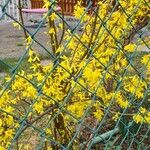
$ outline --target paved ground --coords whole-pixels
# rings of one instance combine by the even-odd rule
[[[12,23],[0,22],[0,59],[9,58],[18,58],[22,55],[25,50],[24,41],[24,35],[23,31],[18,30],[18,29],[13,27]],[[47,31],[47,29],[46,27],[42,27],[35,36],[38,40],[41,43],[50,51],[49,41],[50,41],[49,37],[43,33]],[[35,43],[34,42],[33,47],[39,54],[46,55],[47,53],[40,46]],[[27,28],[31,33],[34,33],[36,29],[36,27],[33,23],[29,22],[26,22]],[[140,45],[138,48],[139,51],[146,51],[150,52],[150,50],[148,47]],[[68,19],[68,23],[73,27],[74,26],[76,22],[71,19]],[[143,36],[150,36],[150,31],[146,31]],[[4,74],[6,73],[1,72],[1,69],[0,72],[0,78],[6,75]],[[44,59],[42,63],[45,64],[49,63],[49,61]],[[134,41],[137,41],[137,34],[134,39]]]
[[[9,58],[16,58],[20,57],[25,50],[24,41],[24,35],[23,31],[19,31],[17,28],[13,27],[12,23],[5,23],[0,22],[0,59]],[[47,27],[42,27],[37,33],[35,37],[37,38],[39,42],[43,44],[46,48],[50,50],[50,41],[49,36],[44,33],[48,30]],[[28,20],[26,23],[26,28],[32,33],[34,33],[36,31],[37,25]],[[46,55],[46,52],[40,46],[35,43],[34,42],[33,47],[39,54]],[[76,23],[76,21],[71,18],[66,18],[67,21],[72,28]],[[58,21],[57,24],[58,26]],[[36,18],[35,16],[34,18]]]
[[[0,22],[0,59],[9,58],[16,58],[20,57],[25,50],[24,41],[24,35],[22,31],[20,31],[12,26],[12,23],[1,23],[1,20]],[[39,40],[39,42],[43,44],[46,48],[50,50],[50,46],[48,42],[50,41],[49,37],[43,33],[47,31],[47,29],[48,28],[44,27],[40,29],[40,30],[36,35],[35,37]],[[25,19],[25,24],[28,25],[27,29],[32,33],[34,33],[36,29],[37,28],[32,25],[34,24],[30,22],[29,19],[37,20],[41,19],[41,16],[36,14],[29,15],[28,18],[26,14],[23,14],[23,18]],[[43,54],[41,55],[46,55],[46,53],[40,46],[35,43],[34,42],[33,47],[37,52]],[[68,20],[68,24],[72,27],[75,25],[72,17],[65,17],[66,20]],[[150,51],[147,47],[143,46],[141,46],[140,45],[139,50],[146,51]],[[143,36],[147,36],[148,34],[150,37],[150,31],[146,31]],[[1,7],[0,10],[0,17],[2,13]],[[145,30],[141,31],[144,32]],[[0,0],[1,1],[3,0]]]
[[[18,29],[13,27],[12,23],[0,23],[0,59],[9,58],[16,58],[20,57],[25,50],[24,41],[24,36],[23,31],[19,31]],[[35,37],[50,51],[50,47],[48,42],[50,42],[50,40],[48,36],[43,33],[47,31],[47,29],[46,27],[42,27],[38,32]],[[33,47],[39,54],[46,55],[46,52],[40,46],[35,43],[34,42]],[[35,32],[36,28],[34,24],[30,22],[27,22],[28,27],[26,26],[28,30],[32,33]],[[141,51],[150,51],[150,50],[148,47],[144,46],[139,46],[138,50]],[[143,34],[150,37],[150,31],[148,31]],[[69,21],[70,24],[72,24],[72,21]],[[136,38],[135,39],[136,41]]]
[[[19,30],[12,25],[12,22],[4,22],[0,21],[0,60],[2,60],[6,58],[17,58],[21,57],[26,48],[25,49],[24,40],[24,34],[22,30]],[[50,41],[49,36],[44,33],[48,31],[47,27],[41,27],[40,29],[35,36],[36,39],[43,45],[47,48],[47,50],[51,51],[50,46]],[[36,31],[37,25],[28,20],[25,22],[27,30],[31,31],[30,32],[30,33],[34,33]],[[32,49],[33,47],[35,51],[41,55],[47,55],[47,52],[37,44],[35,42],[32,46]],[[70,25],[72,28],[76,23],[76,21],[75,20],[70,18],[66,18],[66,20]],[[2,72],[1,65],[0,66],[0,79],[4,77],[6,73]],[[51,62],[48,60],[42,60],[41,64],[45,65]],[[36,18],[37,20],[37,16],[32,18]],[[58,21],[57,24],[58,26]]]
[[[25,50],[24,41],[24,35],[23,31],[18,30],[18,29],[13,27],[12,24],[13,23],[1,23],[0,26],[0,59],[7,58],[13,58],[20,57]],[[48,42],[49,38],[43,33],[47,31],[47,29],[46,27],[42,27],[38,33],[37,33],[35,37],[43,44],[48,48],[49,46],[47,42]],[[33,46],[39,53],[44,54],[44,51],[38,45],[34,43]],[[27,28],[32,34],[36,29],[33,25],[32,26]]]

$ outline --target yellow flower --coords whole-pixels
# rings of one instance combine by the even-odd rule
[[[150,124],[150,112],[147,112],[146,116],[144,117],[145,121],[144,119],[145,123]]]
[[[31,150],[31,146],[29,144],[25,144],[27,145],[24,145],[24,149],[27,150]]]
[[[143,117],[139,114],[137,114],[133,116],[133,120],[137,123],[143,123]]]
[[[5,131],[4,134],[4,140],[7,140],[12,138],[14,133],[14,130],[13,129],[9,129]]]
[[[86,9],[85,9],[86,8],[81,5],[81,1],[77,1],[77,4],[74,6],[74,16],[75,16],[75,18],[80,19],[82,23],[83,21],[87,21],[89,19],[89,16],[87,14],[84,14],[84,13]],[[84,15],[83,14],[84,14]]]
[[[60,47],[56,50],[56,53],[62,52],[63,48],[63,47],[64,46]]]
[[[124,109],[130,106],[129,102],[126,100],[124,98],[121,93],[122,92],[118,92],[116,95],[116,101],[120,107]]]
[[[63,24],[62,23],[58,23],[60,24],[58,25],[60,29],[63,29]]]
[[[33,56],[34,53],[32,49],[29,49],[29,53],[28,51],[29,56]]]
[[[0,145],[0,150],[7,150],[2,146]]]
[[[102,119],[104,115],[103,111],[99,108],[100,109],[97,108],[95,112],[93,112],[95,118],[99,121],[101,121],[101,119]]]
[[[8,126],[13,125],[14,121],[12,116],[8,116],[6,120],[7,125],[10,125]]]
[[[43,102],[41,100],[40,102],[36,102],[33,107],[35,111],[39,112],[37,113],[42,113],[43,111]]]
[[[128,52],[134,52],[137,46],[134,44],[129,44],[125,46],[124,49]]]
[[[6,82],[8,82],[12,79],[11,78],[10,76],[6,76],[5,79]]]
[[[99,10],[95,13],[99,13],[97,18],[94,11],[85,12],[86,8],[82,5],[84,1],[80,0],[75,7],[73,14],[82,24],[83,33],[76,32],[72,33],[71,29],[65,29],[62,43],[60,44],[60,37],[59,32],[54,36],[55,32],[55,28],[50,28],[45,35],[53,34],[53,38],[58,35],[58,43],[55,39],[53,45],[56,49],[54,56],[50,64],[43,65],[35,51],[29,48],[28,58],[28,62],[30,62],[28,69],[23,68],[23,71],[16,70],[17,75],[13,78],[10,84],[7,82],[11,80],[11,77],[6,77],[0,88],[1,93],[0,102],[0,106],[1,110],[16,115],[21,118],[31,109],[27,117],[27,121],[31,122],[36,120],[33,125],[41,129],[41,132],[44,128],[47,135],[54,139],[53,134],[55,126],[56,130],[57,140],[59,144],[65,144],[64,135],[70,135],[75,132],[79,122],[79,120],[88,117],[94,117],[94,120],[100,121],[104,116],[105,109],[107,109],[111,105],[113,109],[113,120],[117,121],[120,116],[118,105],[121,109],[125,109],[129,107],[131,112],[135,112],[135,107],[134,102],[130,104],[128,100],[131,100],[131,96],[135,100],[142,102],[144,95],[149,98],[148,91],[150,67],[149,63],[150,54],[145,54],[137,59],[142,63],[144,71],[143,73],[145,81],[143,80],[128,67],[132,67],[123,52],[119,50],[118,44],[123,45],[127,42],[126,40],[135,27],[142,24],[142,20],[147,17],[148,9],[147,5],[143,5],[143,1],[136,0],[120,1],[120,3],[130,17],[130,20],[119,5],[116,10],[111,4],[112,0],[110,0],[103,2],[98,0]],[[0,113],[0,150],[5,150],[12,140],[17,128],[20,126],[20,121],[15,119],[6,113]],[[150,112],[145,108],[143,103],[137,114],[133,114],[133,120],[137,123],[145,123],[147,126],[150,122]],[[131,53],[136,50],[136,45],[131,42],[124,46],[124,51]],[[31,145],[20,140],[20,149],[32,149]],[[56,14],[52,12],[48,17],[44,15],[45,19],[50,19],[54,22],[57,18],[57,12]],[[44,0],[44,7],[48,9],[52,6],[50,0]],[[28,36],[26,41],[28,47],[33,41],[32,36]],[[45,128],[45,126],[55,116],[56,118],[49,128]],[[56,26],[56,31],[64,28],[62,23]],[[75,149],[77,144],[79,144],[77,139],[72,147]],[[51,150],[50,143],[47,138],[48,144],[48,149]],[[107,115],[111,117],[112,110],[110,110]],[[69,129],[65,130],[66,125],[70,125]],[[61,52],[63,53],[60,57],[56,54]],[[14,26],[18,27],[20,26],[14,22]],[[62,112],[62,116],[56,115]],[[44,113],[44,117],[39,116]],[[24,132],[25,137],[28,132]],[[44,118],[48,121],[43,122]],[[132,72],[130,73],[125,73],[126,71]],[[138,9],[134,8],[138,5]],[[38,98],[36,102],[35,101],[38,95]],[[47,111],[52,108],[52,111]]]
[[[15,22],[12,23],[14,27],[17,27],[20,31],[21,29],[21,27],[19,23]]]
[[[139,109],[142,114],[144,114],[148,111],[144,108],[142,107],[139,108],[141,109]]]
[[[0,128],[2,125],[2,119],[0,119]]]
[[[44,5],[43,8],[45,8],[50,9],[48,8],[52,5],[51,4],[49,0],[42,0],[44,1]]]
[[[25,41],[26,41],[26,45],[29,46],[32,42],[32,40],[31,36],[28,36]]]
[[[145,65],[147,64],[148,66],[150,64],[150,54],[146,55],[145,54],[142,58],[141,63]],[[149,61],[149,64],[146,63],[148,63]]]
[[[55,14],[57,13],[52,13],[50,16],[52,21],[53,21],[59,17]]]
[[[51,34],[55,34],[54,28],[50,28],[49,33]]]
[[[48,135],[52,134],[52,133],[51,129],[47,128],[46,130],[46,134],[50,134]]]
[[[120,116],[120,112],[116,112],[116,114],[111,118],[115,121],[117,121]]]

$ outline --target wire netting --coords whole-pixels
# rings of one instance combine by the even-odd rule
[[[12,64],[6,59],[0,59],[0,72],[6,72],[5,78],[0,77],[0,150],[7,149],[21,149],[66,150],[91,149],[96,150],[123,149],[146,150],[150,149],[150,71],[149,38],[147,35],[149,32],[149,12],[150,4],[148,0],[132,0],[127,1],[119,0],[94,1],[94,6],[92,0],[84,1],[84,7],[80,1],[75,4],[72,2],[74,9],[72,16],[65,16],[63,12],[66,3],[60,2],[61,11],[57,11],[57,1],[48,0],[44,0],[44,6],[47,10],[38,23],[31,32],[24,19],[27,14],[20,12],[23,6],[21,0],[18,0],[17,8],[19,11],[19,21],[12,14],[8,12],[8,6],[12,4],[14,0],[7,0],[0,5],[1,8],[0,17],[1,22],[6,17],[13,21],[14,25],[21,28],[24,33],[26,46],[20,57]],[[39,40],[38,35],[44,27],[46,28],[49,47],[45,46],[42,39]],[[46,56],[41,56],[35,52],[34,44],[46,54]],[[41,64],[45,58],[48,64]]]

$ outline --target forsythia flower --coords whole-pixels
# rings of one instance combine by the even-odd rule
[[[133,120],[137,123],[143,123],[143,122],[147,124],[150,124],[150,111],[146,110],[146,108],[140,107],[139,112],[139,113],[134,115],[133,118]]]
[[[19,23],[15,22],[13,22],[13,26],[19,28],[17,29],[21,30],[21,27]]]
[[[117,121],[120,116],[120,112],[116,112],[116,114],[114,115],[112,119],[115,121]]]
[[[97,108],[95,112],[93,112],[95,118],[99,121],[102,119],[104,114],[102,110],[98,109]]]
[[[36,102],[33,107],[33,109],[39,113],[42,113],[43,111],[43,102],[41,100],[40,102]]]
[[[138,69],[135,71],[133,67],[134,64],[128,60],[128,55],[131,56],[135,52],[137,45],[127,40],[131,38],[130,36],[135,30],[133,26],[137,27],[142,24],[141,21],[148,17],[148,6],[143,4],[144,0],[127,0],[129,1],[119,0],[119,6],[117,1],[108,0],[104,2],[98,1],[98,9],[94,13],[95,6],[91,8],[86,12],[86,8],[83,4],[83,1],[78,1],[74,9],[74,17],[81,21],[83,32],[75,32],[68,29],[64,28],[63,39],[59,42],[61,32],[55,33],[55,28],[50,28],[47,33],[53,34],[54,41],[51,46],[54,46],[53,58],[48,65],[42,64],[39,57],[33,49],[28,47],[34,40],[30,35],[26,40],[26,45],[29,49],[29,53],[27,68],[17,68],[14,75],[6,77],[0,88],[0,150],[7,149],[19,128],[22,120],[26,123],[22,132],[23,137],[28,136],[35,127],[36,133],[41,135],[34,141],[39,142],[42,136],[48,144],[46,148],[51,150],[52,143],[54,147],[52,140],[56,140],[60,144],[67,146],[80,124],[84,126],[91,126],[93,122],[101,122],[107,109],[109,109],[106,114],[112,120],[117,121],[120,116],[122,111],[132,112],[133,119],[137,124],[141,123],[150,124],[150,113],[147,107],[149,104],[149,80],[150,66],[149,64],[150,54],[143,54],[143,56],[138,58],[139,62],[144,67],[144,72],[137,74]],[[72,146],[71,149],[80,149],[79,145],[80,139],[85,138],[79,134]],[[28,144],[20,139],[20,149],[32,149],[32,142]],[[52,3],[48,0],[44,0],[44,8],[49,9]],[[57,13],[52,13],[48,18],[55,22],[57,18]],[[56,31],[63,29],[63,24],[59,24],[59,29],[56,25]],[[141,106],[136,114],[136,108],[139,101]],[[121,8],[120,3],[130,18],[130,20]],[[89,124],[87,120],[88,117],[93,119]],[[82,134],[83,128],[79,128]],[[127,121],[131,119],[129,115]],[[55,149],[62,149],[57,147]],[[135,72],[129,72],[133,70]]]
[[[44,4],[43,8],[45,8],[49,9],[50,5],[51,7],[51,2],[48,0],[43,0]]]
[[[135,48],[136,50],[136,45],[134,44],[129,44],[125,46],[124,49],[128,52],[134,52]]]
[[[27,44],[27,46],[31,44],[32,40],[31,36],[28,36],[26,40]]]
[[[148,63],[149,66],[150,64],[150,54],[143,56],[141,62],[142,64],[146,65]]]
[[[85,7],[81,6],[81,1],[77,1],[77,5],[75,5],[74,10],[74,14],[75,18],[80,19],[81,19],[81,22],[87,21],[89,18],[89,16],[85,13],[84,15],[84,13],[86,9]]]

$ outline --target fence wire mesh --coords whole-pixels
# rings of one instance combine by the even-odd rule
[[[0,72],[6,72],[5,77],[0,77],[0,150],[10,149],[23,150],[33,149],[54,150],[68,150],[89,149],[98,150],[121,149],[146,150],[150,149],[150,71],[149,36],[149,14],[150,2],[147,0],[104,0],[94,1],[90,0],[84,1],[71,1],[73,11],[72,16],[65,16],[67,9],[67,1],[59,1],[59,7],[62,9],[58,11],[58,6],[57,1],[45,0],[43,8],[47,10],[33,30],[29,30],[27,23],[26,13],[22,13],[22,1],[18,0],[19,21],[15,19],[12,14],[8,12],[7,7],[13,3],[13,0],[7,0],[0,5],[1,9],[1,22],[5,16],[12,20],[15,27],[19,27],[24,33],[26,47],[20,57],[16,59],[13,63],[5,59],[0,58]],[[44,27],[47,31],[45,34],[49,47],[45,45],[43,40],[38,37]],[[42,56],[36,52],[38,48],[45,52],[46,56]],[[36,43],[37,47],[33,48]]]

